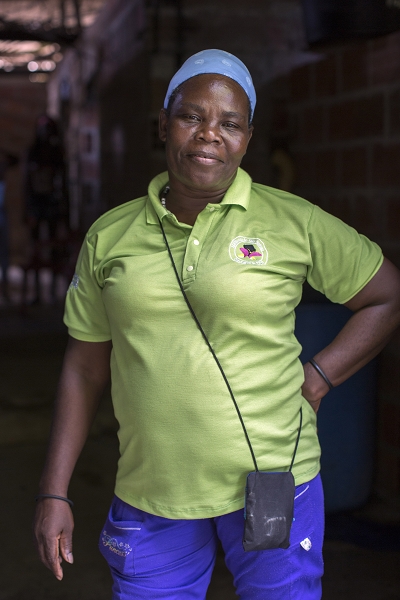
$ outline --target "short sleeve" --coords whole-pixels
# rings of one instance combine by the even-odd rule
[[[307,273],[307,280],[310,285],[328,297],[332,302],[345,303],[353,297],[369,282],[379,269],[383,261],[383,255],[379,246],[337,218],[314,206],[309,223],[309,235],[311,258],[311,263]]]
[[[80,251],[74,276],[67,292],[64,317],[64,321],[71,336],[79,340],[96,342],[107,341],[111,339],[110,328],[108,319],[102,297],[102,288],[96,276],[94,248],[87,237]]]

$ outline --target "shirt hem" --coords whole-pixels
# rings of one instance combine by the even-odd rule
[[[74,329],[68,328],[68,334],[72,337],[80,341],[95,342],[104,342],[112,340],[110,335],[99,335],[87,334]]]
[[[180,508],[167,506],[149,501],[144,498],[138,498],[116,485],[115,490],[115,495],[123,501],[132,506],[147,513],[164,518],[189,520],[194,519],[213,518],[234,512],[244,508],[245,489],[240,497],[224,504],[211,507],[206,507]],[[320,470],[319,460],[317,465],[296,476],[295,486],[297,486],[310,481],[317,476]]]
[[[372,279],[376,274],[382,265],[384,260],[384,257],[382,253],[381,253],[378,261],[373,271],[372,272],[362,284],[358,287],[357,291],[353,292],[350,296],[346,297],[344,300],[340,300],[339,304],[344,304],[349,301],[357,295]]]

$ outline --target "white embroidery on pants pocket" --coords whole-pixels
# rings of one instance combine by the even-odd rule
[[[118,542],[118,540],[108,535],[104,529],[103,533],[102,540],[103,545],[107,547],[112,552],[120,556],[125,557],[129,555],[132,550],[131,546],[128,543]]]

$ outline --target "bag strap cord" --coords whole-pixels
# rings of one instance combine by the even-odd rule
[[[247,430],[238,405],[235,398],[231,387],[220,362],[212,346],[197,317],[184,289],[180,278],[177,269],[161,220],[159,219],[160,226],[164,240],[171,262],[178,283],[184,299],[190,312],[208,347],[220,371],[228,390],[234,405],[244,433],[256,472],[259,471],[256,459],[250,440]],[[300,423],[294,451],[289,469],[290,472],[293,466],[299,442],[302,425],[302,408],[300,408]]]
[[[296,454],[298,447],[299,442],[301,433],[303,416],[302,409],[302,407],[300,407],[300,422],[297,436],[294,451],[289,469],[290,473],[294,464]]]

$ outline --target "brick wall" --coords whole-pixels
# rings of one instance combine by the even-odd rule
[[[282,149],[292,157],[296,174],[293,191],[314,202],[351,225],[381,245],[386,256],[400,267],[400,32],[377,39],[337,46],[328,50],[322,60],[294,70],[290,76],[281,79],[270,86],[271,122],[271,147]],[[381,354],[378,396],[379,418],[376,486],[380,493],[389,497],[400,499],[400,333]]]
[[[1,75],[0,80],[0,148],[5,151],[18,157],[20,161],[18,166],[10,168],[6,177],[6,203],[9,219],[11,264],[21,264],[25,259],[27,248],[28,232],[24,222],[24,209],[25,203],[23,183],[24,179],[24,157],[27,149],[33,140],[35,121],[38,115],[46,112],[46,105],[47,99],[45,85],[30,82],[28,76],[8,75]]]

